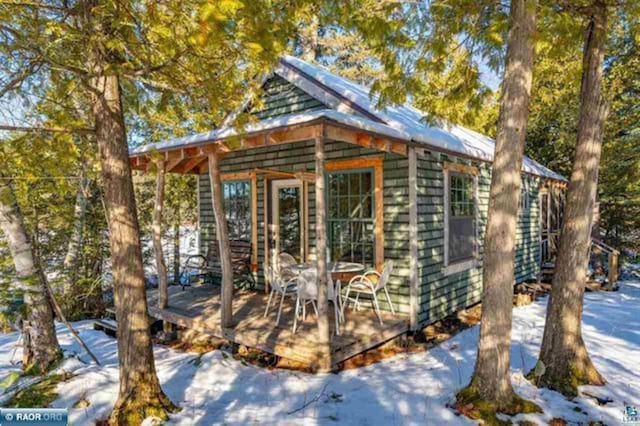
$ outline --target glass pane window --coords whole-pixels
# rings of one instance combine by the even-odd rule
[[[521,188],[520,201],[520,212],[522,213],[526,213],[529,211],[530,207],[530,198],[529,193],[527,189],[524,184],[523,184]]]
[[[229,237],[230,240],[236,240],[251,241],[251,207],[250,202],[251,198],[250,181],[230,181],[223,183],[224,204],[228,227]]]
[[[475,256],[476,244],[476,221],[475,180],[473,176],[455,172],[449,172],[449,200],[448,233],[449,237],[448,242],[448,255],[449,263],[453,263],[470,259]]]
[[[547,192],[543,192],[541,198],[541,224],[543,232],[546,233],[549,231],[549,223],[548,219],[549,213],[549,195]]]
[[[279,219],[278,217],[279,231],[279,252],[285,252],[290,254],[300,261],[301,259],[301,237],[302,213],[300,204],[301,196],[301,187],[282,187],[278,189],[278,205]]]
[[[367,266],[373,266],[375,241],[374,235],[375,221],[373,201],[373,171],[350,171],[328,174],[328,218],[329,238],[331,261],[345,261],[361,263]]]

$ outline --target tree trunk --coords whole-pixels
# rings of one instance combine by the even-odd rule
[[[307,26],[300,29],[299,38],[300,36],[301,53],[300,58],[306,61],[311,62],[316,61],[319,47],[318,37],[319,27],[319,21],[318,16],[314,14]]]
[[[130,166],[119,82],[117,75],[103,75],[102,67],[98,66],[99,74],[92,81],[91,99],[96,131],[96,137],[100,151],[105,205],[108,222],[114,286],[120,373],[119,395],[110,419],[111,424],[140,424],[143,419],[151,415],[166,419],[168,410],[173,410],[174,406],[163,393],[156,374],[149,324],[139,228]]]
[[[158,161],[157,166],[156,199],[155,199],[153,223],[153,238],[154,252],[156,264],[156,268],[158,277],[158,306],[161,310],[167,307],[168,299],[168,285],[167,268],[165,262],[162,242],[163,226],[163,211],[165,192],[165,165],[163,161]]]
[[[583,57],[583,69],[580,114],[575,160],[569,186],[551,294],[548,306],[540,359],[545,368],[544,374],[536,378],[539,385],[553,389],[569,396],[577,396],[577,387],[584,384],[603,385],[605,381],[594,367],[583,342],[581,324],[584,291],[587,275],[591,225],[597,188],[598,173],[604,125],[608,109],[602,96],[603,62],[605,52],[607,19],[607,7],[604,1],[596,0],[593,5],[587,29]]]
[[[315,246],[316,247],[318,299],[318,324],[319,340],[322,347],[322,361],[320,365],[320,370],[325,372],[330,371],[332,367],[331,352],[331,339],[330,330],[328,290],[327,267],[327,242],[325,188],[325,138],[322,136],[315,139],[315,189],[316,193],[315,202],[316,225]]]
[[[518,400],[512,388],[510,380],[510,359],[516,230],[520,193],[521,177],[533,66],[536,0],[513,0],[511,4],[509,33],[503,89],[495,152],[492,168],[492,176],[483,259],[483,283],[484,289],[479,343],[475,371],[469,387],[459,395],[459,400],[472,397],[494,404],[497,411],[510,410]]]
[[[174,277],[173,280],[175,285],[180,285],[180,218],[179,205],[176,212],[176,223],[174,224],[174,228],[173,243],[174,247],[173,249],[174,253],[173,260],[173,273]]]
[[[61,354],[55,330],[53,311],[49,302],[44,275],[40,269],[40,265],[35,256],[30,238],[24,225],[23,218],[10,183],[0,178],[0,226],[7,239],[15,268],[17,278],[24,292],[24,298],[26,310],[24,314],[23,323],[24,343],[23,348],[23,370],[42,374],[48,371]]]
[[[84,171],[81,170],[76,199],[74,214],[74,223],[69,240],[66,255],[63,264],[64,271],[63,284],[63,291],[67,300],[74,296],[73,291],[73,285],[77,279],[78,265],[78,261],[80,257],[80,251],[83,245],[84,233],[83,233],[87,207],[87,192],[88,188],[87,181],[84,175]]]
[[[233,268],[230,254],[230,247],[227,222],[224,207],[224,201],[222,183],[220,175],[219,162],[219,154],[216,152],[208,155],[209,175],[212,194],[212,202],[216,224],[216,234],[219,246],[220,259],[222,272],[221,299],[221,319],[223,327],[232,327],[232,322],[233,280]]]

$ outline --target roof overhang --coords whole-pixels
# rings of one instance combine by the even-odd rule
[[[130,151],[130,162],[133,169],[145,171],[159,161],[163,161],[166,172],[182,174],[202,174],[208,170],[207,155],[216,152],[224,154],[261,147],[279,145],[311,140],[321,137],[331,140],[353,144],[383,152],[393,153],[406,156],[408,147],[414,144],[399,132],[376,123],[372,126],[358,118],[355,119],[334,111],[327,114],[305,114],[307,119],[280,123],[273,119],[271,125],[265,126],[264,121],[252,126],[248,125],[243,129],[215,131],[145,146]]]

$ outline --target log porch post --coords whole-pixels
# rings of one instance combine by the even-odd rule
[[[415,147],[408,147],[409,173],[409,220],[410,224],[409,229],[410,251],[410,330],[415,331],[418,327],[419,287],[418,260],[418,224],[417,191],[417,155]]]
[[[157,168],[156,181],[156,195],[154,209],[153,224],[152,228],[153,234],[153,242],[156,266],[158,277],[158,309],[165,309],[168,304],[168,284],[167,271],[162,244],[162,230],[163,212],[165,192],[165,162],[159,159],[156,163]]]
[[[321,359],[319,367],[320,371],[328,372],[332,369],[331,350],[331,338],[330,331],[327,268],[327,242],[325,188],[325,139],[323,134],[315,138],[315,187],[316,195],[315,199],[316,233],[315,238],[318,281],[318,323],[319,341],[322,349]]]
[[[212,195],[212,204],[216,225],[216,236],[218,241],[222,274],[221,297],[221,327],[232,327],[232,313],[233,287],[233,272],[230,254],[230,247],[227,222],[224,207],[224,202],[222,184],[219,165],[220,155],[217,150],[208,154],[209,177]]]

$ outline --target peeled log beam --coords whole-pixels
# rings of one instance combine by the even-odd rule
[[[233,271],[230,253],[231,253],[228,233],[228,229],[226,217],[224,209],[223,199],[222,184],[219,166],[219,152],[208,153],[209,176],[212,194],[212,203],[216,224],[216,234],[219,246],[220,260],[222,272],[221,301],[221,325],[224,327],[232,327],[232,322],[233,277]]]
[[[154,208],[153,227],[153,240],[154,252],[158,277],[158,287],[159,291],[158,306],[161,310],[168,306],[168,290],[167,271],[162,244],[162,232],[163,210],[165,191],[165,165],[164,161],[157,161],[156,192],[156,196]]]
[[[316,199],[315,203],[316,223],[316,247],[318,290],[318,322],[319,340],[323,350],[320,366],[321,371],[330,371],[332,366],[331,355],[331,340],[329,324],[329,310],[327,268],[327,240],[326,217],[325,188],[325,141],[323,137],[317,137],[315,140],[315,166],[316,172],[315,181]]]
[[[415,147],[410,147],[408,152],[409,162],[409,199],[410,203],[409,210],[410,228],[409,232],[410,250],[410,320],[411,330],[417,330],[418,326],[419,285],[418,266],[418,222],[417,199],[417,156]]]

